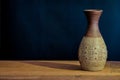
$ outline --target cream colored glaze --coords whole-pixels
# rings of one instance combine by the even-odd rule
[[[83,38],[80,45],[78,55],[79,55],[78,58],[79,56],[79,61],[81,65],[81,68],[84,70],[94,71],[98,71],[103,69],[105,65],[107,57],[107,50],[106,46],[102,37],[83,37]]]

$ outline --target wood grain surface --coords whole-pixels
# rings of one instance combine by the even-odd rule
[[[120,62],[118,61],[108,61],[104,69],[101,71],[96,72],[84,71],[80,69],[80,65],[78,61],[41,61],[35,60],[33,61],[0,61],[0,80],[120,80]]]

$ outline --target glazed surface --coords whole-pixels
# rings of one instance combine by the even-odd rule
[[[84,70],[94,70],[92,71],[97,70],[102,70],[103,69],[106,62],[107,56],[107,49],[104,41],[102,37],[83,37],[83,38],[80,45],[79,50],[79,54],[78,52],[79,56],[78,55],[81,66]]]

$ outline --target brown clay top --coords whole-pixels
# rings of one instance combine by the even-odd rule
[[[87,32],[86,32],[85,36],[92,37],[100,37],[101,35],[99,31],[99,25],[98,27],[99,19],[100,17],[103,11],[104,10],[92,9],[87,9],[85,10],[84,11],[84,12],[87,18],[88,24]]]

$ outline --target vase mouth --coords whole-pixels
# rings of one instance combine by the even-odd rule
[[[99,9],[85,9],[84,12],[103,12],[103,10]]]

